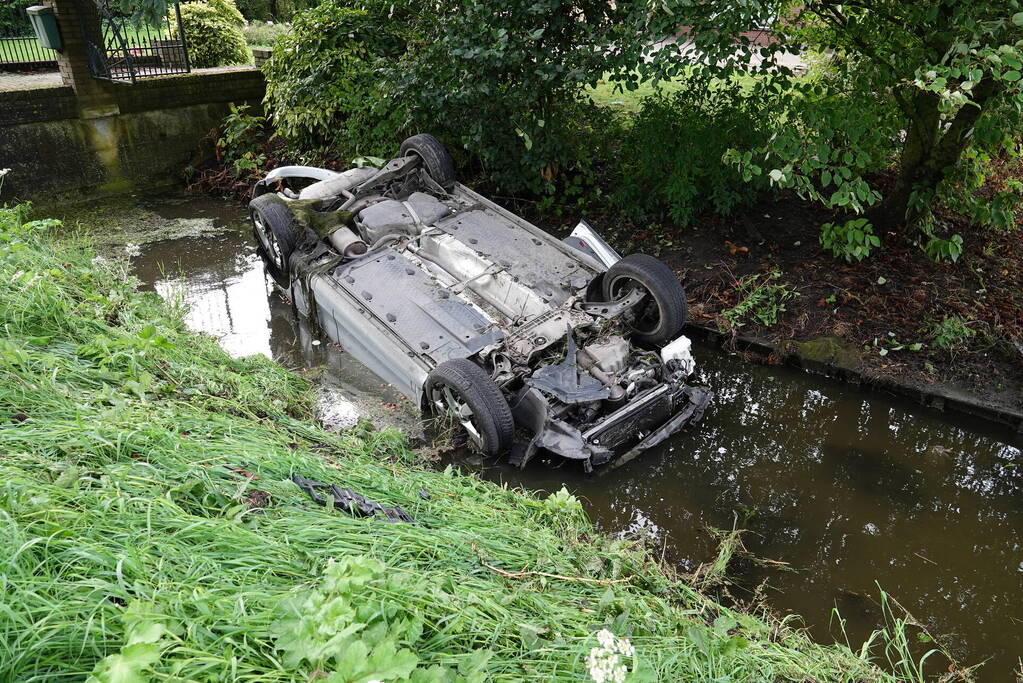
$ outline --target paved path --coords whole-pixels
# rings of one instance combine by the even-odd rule
[[[58,87],[62,85],[61,77],[59,72],[25,73],[8,73],[0,72],[0,91],[23,90]]]

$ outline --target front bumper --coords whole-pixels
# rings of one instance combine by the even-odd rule
[[[531,429],[535,435],[528,444],[512,453],[511,462],[523,468],[538,450],[546,450],[569,459],[582,461],[586,471],[610,463],[612,467],[620,466],[660,443],[687,425],[700,420],[713,394],[708,388],[700,386],[663,384],[646,391],[618,409],[583,430],[548,414],[546,400],[533,388],[520,395],[513,408],[516,422]]]

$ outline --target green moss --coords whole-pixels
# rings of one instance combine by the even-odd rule
[[[274,195],[267,195],[272,197],[287,208],[301,226],[309,228],[321,238],[325,238],[340,227],[351,224],[355,214],[348,211],[323,211],[319,209],[322,201],[317,199],[287,201]]]
[[[795,345],[798,352],[801,356],[814,360],[846,367],[854,367],[859,363],[861,356],[860,349],[855,345],[836,337],[826,336],[803,342],[796,342]]]

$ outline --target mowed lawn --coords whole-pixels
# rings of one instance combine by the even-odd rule
[[[0,38],[0,63],[9,62],[47,61],[56,59],[57,52],[41,46],[35,36],[29,35],[23,37],[6,37]],[[159,30],[150,27],[138,28],[127,26],[121,30],[121,35],[129,48],[145,48],[150,46],[153,40],[167,39],[170,33],[165,29]],[[119,41],[115,40],[107,27],[104,31],[105,42],[108,47],[108,51],[120,49]]]
[[[0,38],[0,63],[9,62],[46,61],[55,59],[57,52],[41,47],[35,37],[26,38]]]

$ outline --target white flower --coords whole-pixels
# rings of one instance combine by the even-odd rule
[[[623,683],[629,671],[629,665],[622,659],[631,659],[635,653],[635,649],[627,638],[616,638],[608,629],[603,629],[596,634],[599,646],[591,649],[586,659],[586,663],[590,677],[596,683]]]
[[[129,243],[124,245],[124,249],[125,253],[130,257],[138,257],[141,253],[141,247],[137,244]]]
[[[11,168],[3,168],[1,169],[0,170],[0,178],[4,177],[5,176],[11,172]]]

